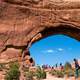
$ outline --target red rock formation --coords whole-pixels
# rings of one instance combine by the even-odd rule
[[[49,0],[4,0],[0,2],[0,54],[4,56],[4,52],[8,57],[7,53],[8,54],[15,57],[14,53],[15,54],[18,53],[20,50],[25,48],[29,45],[33,45],[31,44],[41,39],[50,35],[57,34],[64,34],[74,38],[78,40],[80,40],[80,3],[76,2],[64,2],[66,1],[60,2],[62,1],[57,2]],[[14,52],[12,49],[10,48],[14,48]],[[7,51],[9,47],[9,52]]]

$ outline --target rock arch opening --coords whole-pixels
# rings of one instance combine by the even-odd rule
[[[77,40],[80,41],[80,37],[79,36],[80,36],[80,29],[74,26],[71,25],[59,25],[59,26],[55,26],[54,28],[53,26],[46,27],[42,31],[40,31],[41,36],[38,39],[37,36],[35,36],[36,38],[34,38],[33,43],[35,43],[36,41],[43,39],[43,38],[50,36],[50,35],[62,34],[73,38]],[[37,39],[36,38],[37,38]]]
[[[56,63],[60,63],[60,62],[65,64],[66,61],[70,61],[74,59],[75,58],[79,59],[80,58],[79,55],[80,44],[79,41],[76,40],[70,37],[60,34],[56,35],[53,35],[46,38],[42,39],[31,46],[30,51],[30,53],[35,62],[36,66],[38,63],[40,65],[45,64],[52,65],[52,62],[54,66]]]
[[[80,41],[80,29],[73,25],[67,24],[57,24],[57,27],[56,25],[50,26],[40,26],[42,27],[38,28],[34,31],[31,31],[35,33],[30,36],[34,36],[30,39],[29,40],[27,43],[27,45],[25,44],[27,46],[19,46],[19,47],[11,45],[7,45],[5,49],[3,50],[5,50],[4,53],[8,52],[9,51],[10,53],[12,51],[11,48],[15,48],[15,49],[19,50],[19,54],[22,49],[24,53],[25,49],[26,49],[29,51],[25,53],[24,56],[20,56],[22,55],[19,56],[25,58],[23,57],[27,55],[26,59],[27,57],[28,59],[27,60],[27,64],[30,64],[31,62],[31,65],[35,65],[35,61],[33,59],[30,54],[31,54],[29,50],[32,45],[40,40],[52,35],[62,34],[73,38],[79,41]],[[8,49],[8,51],[6,50]]]
[[[78,41],[80,41],[80,29],[77,28],[73,26],[67,25],[60,25],[55,27],[49,26],[51,27],[46,27],[38,34],[41,34],[40,38],[38,35],[38,39],[36,35],[32,41],[32,44],[30,45],[32,45],[38,41],[45,38],[50,36],[53,35],[62,35],[67,36],[74,39]]]

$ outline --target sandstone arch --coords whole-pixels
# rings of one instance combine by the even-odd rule
[[[27,47],[29,48],[32,44],[33,43],[47,36],[58,33],[65,34],[74,38],[78,40],[80,40],[80,4],[79,0],[72,1],[66,0],[53,0],[55,1],[49,0],[1,0],[0,3],[0,63],[2,58],[2,62],[4,62],[8,60],[9,59],[5,59],[5,55],[6,56],[10,54],[15,55],[14,54],[14,52],[16,53],[20,53],[20,50],[25,48]],[[9,54],[7,54],[8,52]],[[35,2],[36,1],[38,2]]]
[[[79,38],[80,34],[80,29],[78,28],[74,25],[69,24],[57,23],[56,25],[52,26],[45,26],[43,29],[39,30],[41,32],[35,33],[35,36],[31,39],[29,45],[28,43],[28,47],[29,49],[32,45],[33,44],[38,41],[44,38],[52,35],[61,34],[71,37],[79,41],[80,41],[80,36]]]
[[[13,48],[15,52],[17,49],[20,53],[20,49],[23,49],[27,47],[31,47],[29,46],[36,41],[37,41],[47,36],[57,33],[65,34],[74,38],[78,40],[80,40],[80,2],[79,4],[78,0],[75,3],[74,1],[72,2],[63,0],[55,2],[55,0],[54,1],[50,0],[38,0],[38,2],[36,3],[32,0],[12,0],[14,1],[8,0],[0,0],[3,2],[0,2],[0,55],[9,53],[10,52],[11,54],[12,50],[11,48]],[[8,52],[7,50],[8,48]]]
[[[80,41],[80,36],[79,38],[80,34],[80,29],[75,26],[68,24],[64,24],[60,23],[62,24],[57,24],[53,26],[47,26],[38,33],[34,33],[38,35],[35,35],[31,41],[32,44],[30,44],[30,46],[34,43],[39,40],[49,36],[52,35],[61,34],[66,35],[75,39],[79,41]]]

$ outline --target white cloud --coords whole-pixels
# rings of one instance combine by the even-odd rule
[[[63,52],[65,50],[62,48],[58,48],[54,50],[52,49],[50,49],[42,51],[44,53],[54,53],[59,52]]]
[[[48,54],[49,53],[55,52],[52,50],[47,50]]]
[[[48,53],[53,53],[55,51],[51,49],[47,49],[49,50],[45,50],[41,52]]]
[[[62,51],[61,52],[65,50],[62,48],[58,48],[58,51]]]

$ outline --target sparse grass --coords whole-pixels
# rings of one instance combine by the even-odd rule
[[[63,78],[64,76],[64,72],[65,74],[64,70],[62,71],[57,70],[53,70],[49,73],[53,76],[59,77]]]

